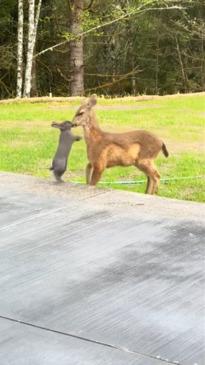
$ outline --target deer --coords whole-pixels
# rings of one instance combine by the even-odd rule
[[[76,141],[80,141],[82,137],[78,136],[74,136],[71,132],[72,124],[70,121],[65,121],[61,123],[52,122],[51,126],[54,128],[58,128],[60,130],[60,134],[58,146],[50,168],[53,172],[53,174],[57,182],[63,182],[62,177],[62,176],[66,170],[67,166],[67,163],[70,151],[72,147],[72,144]]]
[[[151,132],[144,130],[137,130],[121,133],[112,133],[104,131],[101,129],[97,121],[95,112],[93,108],[97,103],[97,97],[94,93],[85,101],[81,105],[76,112],[72,120],[73,127],[83,126],[85,143],[86,141],[88,162],[86,169],[86,183],[92,186],[96,186],[100,179],[104,170],[116,166],[135,166],[145,174],[147,178],[147,184],[145,193],[150,194],[155,194],[158,190],[160,179],[160,175],[154,163],[154,161],[161,150],[165,157],[169,156],[167,148],[163,141]]]

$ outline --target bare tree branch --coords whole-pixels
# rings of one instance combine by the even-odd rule
[[[99,86],[98,86],[91,88],[85,90],[85,92],[89,92],[94,90],[101,89],[105,87],[111,87],[115,84],[119,83],[124,80],[128,78],[130,76],[137,73],[141,73],[143,70],[136,69],[138,68],[136,66],[134,69],[127,73],[123,75],[121,76],[123,77],[118,78],[118,79],[111,82],[106,83],[102,84]]]
[[[67,0],[69,10],[71,11],[72,7],[71,5],[71,1],[69,0]]]
[[[145,12],[156,10],[160,11],[165,10],[172,10],[176,9],[180,10],[184,9],[183,7],[179,6],[172,6],[170,7],[154,8],[149,8],[143,9],[139,8],[129,13],[124,14],[117,18],[104,23],[104,24],[99,25],[87,30],[87,31],[79,33],[78,36],[79,37],[85,36],[88,34],[101,28],[103,28],[109,25],[113,24],[136,14],[141,14]],[[68,43],[72,41],[74,39],[68,39],[45,49],[41,51],[34,56],[34,58],[38,57],[43,54],[49,51],[53,51],[56,48]],[[148,2],[151,4],[153,1]]]
[[[82,9],[85,10],[83,11],[91,9],[92,6],[95,0],[90,0],[90,3],[86,8]]]

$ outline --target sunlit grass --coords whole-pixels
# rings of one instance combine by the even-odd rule
[[[162,177],[162,181],[159,191],[159,195],[174,198],[201,201],[205,201],[204,180],[200,176],[205,175],[205,95],[180,96],[173,97],[162,97],[145,100],[132,98],[116,99],[100,99],[96,111],[101,127],[109,131],[123,131],[143,128],[154,132],[164,140],[170,152],[170,156],[167,160],[162,154],[157,161],[158,168]],[[34,175],[49,178],[50,174],[49,168],[58,143],[58,131],[50,127],[51,121],[55,120],[60,121],[71,119],[81,100],[76,100],[32,103],[28,102],[0,103],[0,170]],[[140,192],[145,192],[145,182],[140,183],[146,178],[141,172],[133,167],[125,168],[118,167],[106,170],[103,175],[102,182],[107,182],[107,185],[116,188]],[[64,176],[67,180],[84,182],[84,170],[87,159],[84,141],[74,143],[69,162],[69,172]],[[140,182],[139,184],[126,185],[114,184],[115,181],[131,181]],[[72,132],[82,135],[82,130],[78,128]]]

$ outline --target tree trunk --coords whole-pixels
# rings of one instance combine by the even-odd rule
[[[32,66],[31,81],[31,93],[30,91],[31,97],[37,96],[38,93],[37,88],[37,76],[36,63],[36,59],[34,58],[32,62]]]
[[[204,47],[204,34],[202,29],[201,34],[201,89],[204,90],[205,86],[205,64]]]
[[[133,55],[132,60],[132,66],[133,74],[131,76],[131,80],[132,86],[131,91],[132,95],[134,95],[135,97],[136,93],[136,76],[134,72],[135,64],[135,60]]]
[[[158,83],[159,79],[159,54],[160,50],[159,41],[159,33],[157,33],[156,46],[156,56],[155,73],[155,94],[158,95],[159,91],[158,87],[159,81]]]
[[[19,98],[23,97],[22,96],[23,76],[23,25],[24,19],[23,4],[23,0],[18,0],[18,36],[17,55],[17,81],[16,96]]]
[[[35,96],[38,94],[37,87],[37,68],[36,59],[33,58],[32,63],[31,80],[31,85],[32,95]],[[37,31],[40,14],[41,7],[42,1],[43,0],[39,0],[37,9],[35,18],[34,31],[34,36],[33,43],[34,41],[33,48],[33,56],[36,48],[36,43]]]
[[[30,97],[31,88],[32,80],[32,71],[33,55],[36,39],[37,30],[40,13],[41,5],[42,0],[39,0],[35,17],[35,0],[29,0],[29,18],[28,37],[27,58],[25,74],[24,95],[24,97]]]
[[[76,39],[70,42],[70,60],[71,82],[70,87],[72,96],[80,96],[84,94],[84,75],[83,52],[83,37],[78,37],[77,39],[78,34],[82,31],[82,22],[83,6],[84,0],[73,0],[71,6],[70,27],[70,31]]]
[[[180,66],[181,66],[181,70],[182,78],[184,85],[184,90],[186,93],[189,92],[189,84],[186,72],[185,73],[184,65],[182,60],[181,53],[178,40],[177,36],[175,36],[177,52]]]

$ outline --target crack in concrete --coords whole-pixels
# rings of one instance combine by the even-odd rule
[[[10,321],[16,323],[45,331],[54,333],[65,336],[74,338],[79,340],[84,341],[98,345],[114,349],[120,351],[139,356],[146,358],[147,358],[160,361],[160,363],[164,363],[168,365],[182,365],[181,363],[174,361],[170,361],[167,359],[162,358],[159,356],[150,355],[148,354],[130,350],[124,347],[123,347],[108,343],[92,339],[82,336],[80,336],[74,333],[62,332],[64,331],[57,330],[42,326],[33,324],[34,323],[27,322],[13,318],[0,315],[0,319],[2,319]]]

